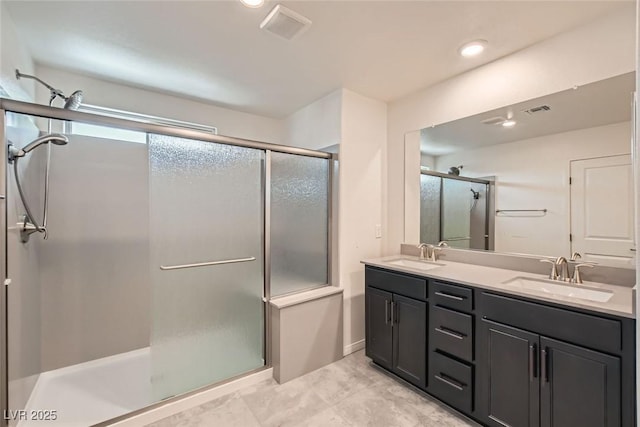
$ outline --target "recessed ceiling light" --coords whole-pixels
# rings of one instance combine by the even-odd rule
[[[504,127],[509,127],[507,128],[514,127],[516,125],[516,121],[514,120],[507,120],[502,123],[503,128]]]
[[[459,52],[461,56],[467,57],[471,57],[476,56],[483,52],[487,44],[487,40],[474,40],[474,41],[467,43],[460,47]]]
[[[264,0],[239,0],[246,6],[252,8],[256,8],[260,7],[264,4]]]

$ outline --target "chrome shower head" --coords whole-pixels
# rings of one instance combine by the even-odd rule
[[[56,145],[65,145],[69,142],[68,138],[64,135],[58,134],[49,134],[38,138],[31,142],[21,149],[24,154],[28,153],[36,148],[41,145],[50,142]]]
[[[80,106],[82,102],[83,96],[83,91],[81,90],[77,90],[70,95],[70,96],[65,98],[65,100],[64,109],[73,110],[77,110]]]

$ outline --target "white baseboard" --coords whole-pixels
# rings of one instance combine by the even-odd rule
[[[344,347],[343,355],[346,356],[350,354],[365,348],[365,341],[363,338],[362,340],[355,342],[345,346]]]
[[[212,389],[205,390],[199,393],[188,396],[183,399],[152,409],[148,411],[114,423],[110,426],[125,427],[138,427],[152,423],[186,410],[190,409],[239,390],[251,385],[258,383],[273,377],[273,368],[270,368],[222,385]]]

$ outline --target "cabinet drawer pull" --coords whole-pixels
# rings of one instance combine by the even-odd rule
[[[530,345],[529,346],[529,365],[530,377],[531,381],[534,381],[537,375],[536,368],[536,344],[532,344]]]
[[[443,334],[450,336],[454,338],[462,340],[466,337],[466,335],[453,331],[446,329],[448,328],[440,327],[436,327],[435,330],[436,331]]]
[[[458,301],[462,301],[466,298],[453,295],[452,295],[438,291],[437,292],[436,290],[435,295],[443,297],[452,299]]]
[[[447,375],[441,373],[441,375],[435,375],[434,377],[440,381],[460,391],[464,391],[464,384],[461,384],[451,379],[443,378]]]

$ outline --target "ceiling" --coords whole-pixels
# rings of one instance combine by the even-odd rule
[[[271,117],[282,118],[338,88],[344,87],[373,98],[391,101],[526,47],[597,18],[617,8],[633,6],[633,1],[341,1],[286,1],[280,2],[312,20],[312,27],[297,40],[287,41],[259,29],[260,22],[277,2],[269,0],[262,8],[252,9],[243,6],[238,0],[217,1],[20,1],[2,0],[36,63],[116,82],[194,99],[226,107]],[[489,40],[488,50],[479,58],[465,59],[456,54],[460,44],[478,38]]]
[[[497,109],[432,127],[423,129],[421,133],[421,152],[433,156],[439,156],[459,151],[538,137],[576,130],[629,121],[632,116],[632,99],[635,88],[635,73],[632,72],[579,87]],[[514,127],[506,128],[499,124],[486,124],[482,122],[495,118],[513,119],[517,122]],[[525,111],[540,106],[547,106],[551,109],[531,114]]]

